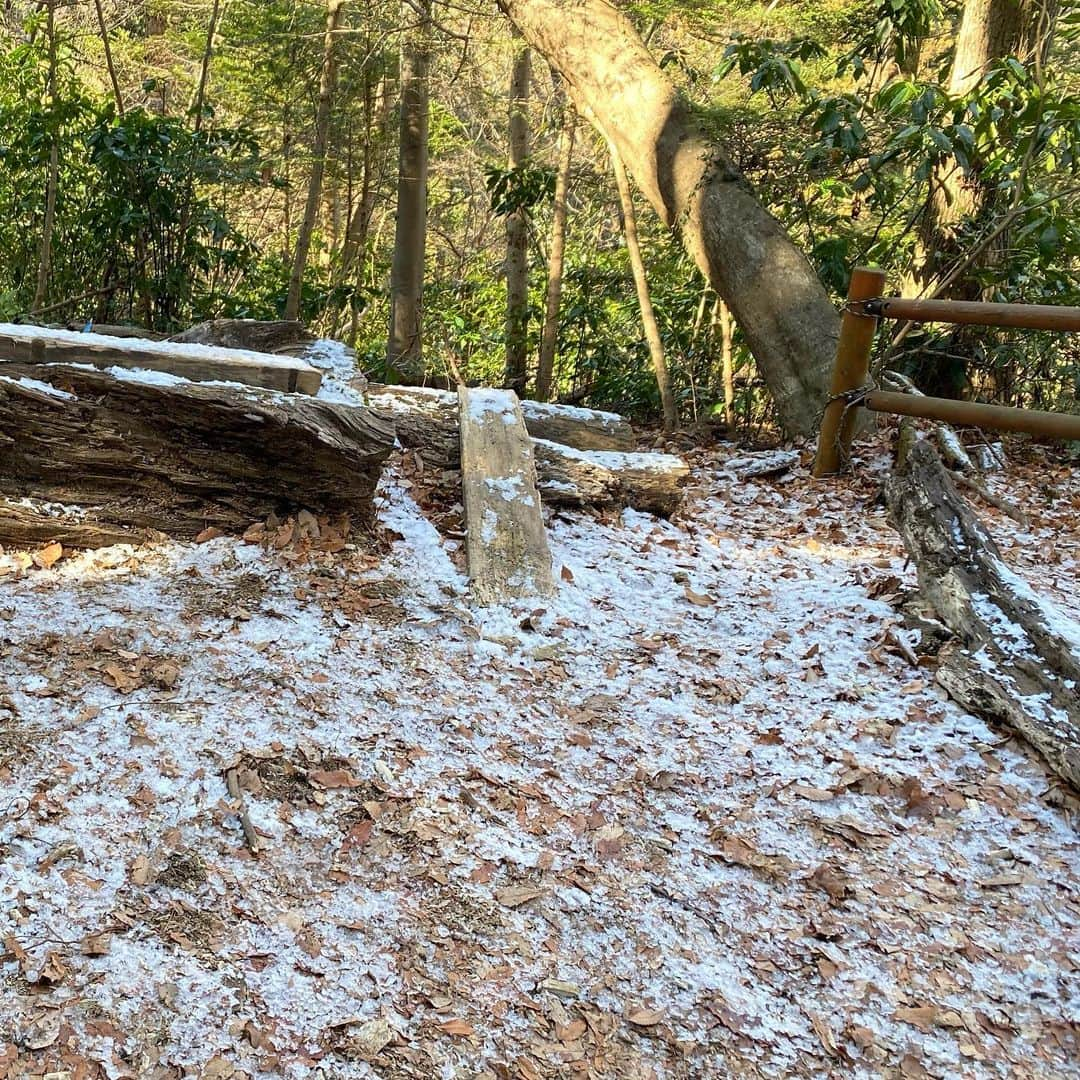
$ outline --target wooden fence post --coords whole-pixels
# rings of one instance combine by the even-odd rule
[[[832,399],[824,411],[813,475],[819,477],[836,473],[840,470],[841,458],[849,450],[858,409],[848,407],[850,403],[840,396],[859,390],[866,382],[877,319],[860,311],[862,302],[882,296],[886,273],[878,268],[856,267],[852,273],[845,310],[843,314],[831,389]]]

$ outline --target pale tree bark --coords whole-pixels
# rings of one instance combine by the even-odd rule
[[[536,398],[546,402],[551,396],[564,270],[569,181],[576,127],[576,115],[572,106],[567,100],[558,75],[553,71],[553,79],[559,104],[560,122],[559,148],[549,253],[544,319],[540,341],[536,382]]]
[[[528,209],[519,207],[506,215],[506,258],[505,385],[522,392],[526,380],[528,315],[528,266],[527,261]],[[531,52],[526,44],[516,49],[511,74],[509,93],[509,143],[508,168],[512,171],[521,168],[526,162],[529,151],[529,136],[527,108],[531,73]]]
[[[423,12],[420,24],[402,38],[400,65],[400,133],[395,240],[392,260],[390,288],[390,323],[387,352],[387,381],[416,380],[423,376],[422,330],[422,301],[426,240],[431,10],[430,0],[418,0]],[[402,11],[406,23],[415,23],[416,13],[409,0],[404,0]]]
[[[112,54],[110,39],[101,0],[94,0],[97,20],[105,58],[106,66],[114,96],[118,115],[123,116],[125,110],[122,94]]]
[[[771,214],[763,207],[722,148],[703,136],[688,106],[656,63],[626,16],[604,0],[498,0],[501,7],[527,39],[563,76],[576,107],[613,143],[641,189],[667,226],[678,232],[685,247],[716,292],[730,305],[772,394],[781,423],[793,434],[814,430],[826,397],[840,320],[812,267]]]
[[[733,339],[734,325],[730,311],[724,301],[717,298],[715,312],[721,335],[721,354],[725,420],[730,438],[736,427],[733,352]]]
[[[626,170],[613,143],[610,147],[611,158],[620,200],[626,244],[639,303],[643,329],[660,394],[665,431],[673,431],[678,427],[679,419],[663,346],[648,287],[645,269],[641,254],[631,190]]]
[[[47,296],[49,275],[51,267],[52,242],[55,223],[55,211],[59,174],[59,133],[56,129],[57,117],[52,115],[49,122],[52,128],[48,172],[46,186],[46,199],[39,253],[39,264],[32,307],[35,311],[44,306]],[[48,91],[51,110],[55,111],[57,104],[57,81],[58,63],[55,18],[56,0],[48,0],[46,26],[49,68],[48,73]]]
[[[286,320],[298,320],[300,313],[303,279],[307,264],[311,241],[320,205],[329,137],[330,118],[336,80],[337,60],[336,40],[345,0],[327,0],[323,61],[321,70],[312,166],[304,215],[298,233],[284,316]]]
[[[979,179],[977,165],[972,175],[964,176],[953,163],[937,167],[931,178],[930,193],[917,233],[916,254],[911,275],[904,283],[905,294],[934,294],[959,299],[977,299],[981,290],[973,272],[990,262],[994,254],[987,250],[971,267],[946,285],[943,280],[953,265],[965,255],[961,233],[964,222],[978,219],[992,209],[994,189]],[[965,0],[960,20],[948,85],[950,95],[959,97],[973,91],[993,61],[1009,57],[1040,66],[1044,63],[1051,44],[1060,0]],[[995,247],[999,250],[1007,245],[1007,238],[1000,237]]]
[[[221,0],[214,0],[211,10],[205,45],[200,67],[200,75],[196,90],[192,101],[191,110],[194,115],[193,127],[195,131],[200,131],[202,127],[211,62],[213,54],[214,42],[221,9]]]

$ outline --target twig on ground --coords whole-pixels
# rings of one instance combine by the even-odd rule
[[[237,805],[237,814],[241,824],[246,844],[253,855],[259,855],[261,848],[260,840],[252,824],[244,803],[238,780],[238,773],[236,768],[228,768],[225,776],[228,793]]]

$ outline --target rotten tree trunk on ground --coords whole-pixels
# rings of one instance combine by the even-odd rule
[[[463,500],[467,532],[466,554],[473,595],[479,603],[492,603],[524,596],[554,593],[550,554],[536,479],[531,443],[516,396],[511,391],[459,388],[459,413]]]
[[[299,355],[318,339],[298,321],[281,320],[267,321],[248,319],[230,319],[224,318],[197,324],[169,338],[173,342],[246,350],[262,353],[278,354],[285,353]]]
[[[158,385],[77,367],[0,364],[0,500],[0,543],[19,545],[60,538],[75,547],[142,539],[145,529],[189,539],[211,525],[233,532],[275,513],[304,507],[316,513],[348,513],[363,521],[371,518],[374,488],[394,441],[393,426],[367,408],[336,405],[304,396],[186,383]],[[23,498],[37,502],[38,508],[13,506]]]
[[[88,364],[102,368],[115,367],[162,372],[197,381],[231,381],[288,392],[316,394],[321,383],[320,371],[302,359],[259,352],[188,343],[131,339],[11,324],[0,324],[0,361],[13,361],[29,364]]]
[[[1040,598],[1004,562],[991,536],[961,499],[932,447],[909,430],[903,437],[898,465],[885,490],[891,514],[917,567],[921,593],[958,641],[943,651],[937,678],[950,695],[969,711],[1010,726],[1038,750],[1057,774],[1080,789],[1080,629]]]
[[[624,419],[613,414],[526,401],[521,404],[527,430],[534,440],[534,453],[539,487],[545,503],[552,506],[629,507],[662,514],[671,514],[681,500],[681,484],[689,469],[683,460],[674,455],[625,452],[633,446],[632,431]],[[455,470],[461,468],[457,405],[454,395],[435,390],[379,387],[368,394],[369,406],[393,422],[402,446],[418,453],[428,469]]]

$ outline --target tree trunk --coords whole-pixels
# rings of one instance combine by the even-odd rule
[[[576,115],[563,90],[560,77],[553,70],[552,74],[560,111],[559,149],[548,265],[544,320],[540,342],[536,383],[536,398],[542,402],[550,399],[553,382],[564,266],[568,203],[569,180],[576,126]]]
[[[52,539],[62,534],[75,545],[96,543],[101,533],[138,540],[138,530],[150,529],[190,539],[209,525],[237,531],[274,513],[304,508],[315,512],[354,513],[370,521],[373,495],[382,464],[394,445],[393,427],[370,410],[252,388],[152,382],[67,366],[39,367],[9,363],[0,372],[0,497],[59,505],[68,511],[53,521]],[[0,543],[20,543],[48,538],[49,522],[47,511],[10,515],[0,508]]]
[[[988,532],[962,501],[931,445],[905,426],[897,466],[885,489],[890,513],[917,568],[921,594],[958,640],[941,651],[937,680],[967,710],[1012,727],[1044,756],[1051,768],[1074,787],[1080,786],[1080,629],[1039,597],[1006,565]]]
[[[620,200],[625,238],[639,304],[643,329],[660,395],[665,431],[671,432],[679,426],[679,418],[663,346],[649,291],[645,269],[640,249],[631,189],[625,168],[614,144],[609,144],[612,164]]]
[[[675,229],[707,280],[732,310],[776,402],[779,419],[792,434],[813,431],[826,398],[840,321],[813,269],[776,220],[762,206],[723,150],[703,136],[686,104],[653,59],[624,13],[602,0],[499,0],[500,5],[531,45],[562,73],[577,108],[613,143],[641,189],[668,227]]]
[[[39,263],[32,308],[34,312],[44,306],[47,298],[49,276],[51,267],[52,244],[55,221],[55,209],[59,176],[59,132],[57,128],[57,79],[58,63],[55,18],[56,0],[47,0],[47,18],[46,25],[49,63],[48,78],[48,91],[50,106],[51,141],[46,189],[46,199],[39,254]]]
[[[422,301],[426,240],[429,105],[430,19],[430,0],[420,0],[424,12],[419,27],[405,33],[401,47],[400,96],[400,133],[396,223],[390,286],[390,327],[388,340],[386,374],[387,381],[419,381],[423,375],[422,326]],[[415,12],[408,0],[404,0],[402,10],[404,20],[416,19]]]
[[[947,286],[943,282],[951,267],[967,254],[962,244],[961,228],[965,221],[980,219],[992,209],[993,187],[980,181],[977,163],[971,175],[963,176],[954,163],[946,163],[935,170],[930,180],[930,194],[918,229],[914,268],[904,287],[905,295],[930,294],[956,299],[976,299],[982,294],[976,273],[993,255],[988,251]],[[1049,51],[1060,0],[966,0],[962,11],[948,86],[950,95],[959,97],[971,93],[994,61],[1012,56],[1025,62],[1043,63]],[[998,251],[1006,247],[1008,238],[1001,236],[994,245]]]
[[[527,261],[528,209],[522,205],[506,215],[506,308],[505,385],[522,392],[526,381],[528,316],[528,265]],[[532,56],[527,45],[517,49],[512,68],[509,93],[509,145],[508,166],[511,172],[523,168],[529,153],[529,137],[527,107]]]
[[[118,115],[123,116],[125,111],[122,92],[119,83],[113,59],[109,35],[101,0],[94,0],[97,20],[106,62],[106,66],[114,96]]]
[[[214,0],[211,10],[205,45],[200,68],[200,75],[195,94],[192,101],[191,111],[194,115],[193,127],[196,132],[201,130],[203,122],[203,117],[215,36],[220,13],[221,0]]]
[[[321,73],[312,166],[304,215],[298,233],[284,317],[289,322],[300,318],[303,279],[307,263],[311,240],[319,209],[326,161],[332,101],[336,80],[337,49],[336,39],[345,0],[327,0],[324,52]]]
[[[719,297],[716,306],[716,313],[721,334],[722,384],[723,382],[725,420],[728,430],[728,438],[732,437],[736,428],[734,373],[733,358],[733,334],[734,328],[731,312]]]

